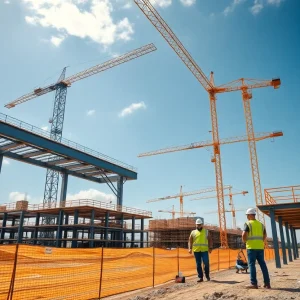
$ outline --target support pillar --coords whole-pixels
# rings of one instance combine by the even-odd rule
[[[68,237],[68,230],[65,226],[64,228],[64,236],[63,247],[66,248],[67,246],[67,240],[66,240]],[[67,214],[65,214],[65,220],[64,224],[67,225],[68,225],[69,221],[69,215]]]
[[[117,182],[117,205],[118,207],[123,205],[123,176],[120,176]]]
[[[296,229],[294,229],[295,242],[296,246],[296,250],[297,258],[299,258],[299,251],[297,237],[296,233]]]
[[[14,231],[10,232],[10,239],[14,239],[15,235]],[[13,216],[12,221],[11,227],[14,227],[15,225],[15,216],[14,218]],[[14,241],[10,241],[9,243],[13,242]]]
[[[3,245],[5,236],[5,231],[6,227],[7,219],[8,214],[5,212],[4,211],[3,218],[1,231],[0,238],[0,244],[2,243]],[[1,169],[1,165],[0,167]]]
[[[286,248],[285,243],[283,228],[282,223],[282,217],[280,216],[279,215],[278,219],[280,234],[281,243],[282,249],[283,260],[283,264],[287,264]]]
[[[119,236],[118,240],[119,238],[120,242],[118,242],[118,247],[122,247],[120,248],[126,247],[125,243],[124,242],[123,235],[124,229],[123,231],[124,221],[124,214],[122,214],[120,219],[120,223],[121,229],[118,236]]]
[[[109,218],[109,214],[108,210],[105,214],[105,224],[104,239],[105,241],[104,244],[106,248],[108,244],[107,239],[108,241],[108,234]]]
[[[291,225],[290,227],[291,234],[292,244],[293,252],[294,260],[298,259],[297,258],[296,249],[297,247],[294,233],[294,229]]]
[[[2,166],[3,160],[3,156],[4,155],[0,154],[0,175],[1,173]]]
[[[270,210],[271,225],[272,231],[273,242],[275,253],[275,258],[276,268],[281,268],[281,264],[280,260],[279,249],[277,233],[276,225],[275,220],[275,215],[274,210],[272,207]]]
[[[62,226],[63,222],[64,214],[63,210],[61,210],[59,211],[58,222],[57,232],[56,241],[56,246],[60,248],[61,247],[62,231]]]
[[[23,235],[23,231],[24,215],[24,211],[21,211],[19,223],[18,232],[18,236],[17,243],[22,243]]]
[[[36,215],[35,226],[33,236],[33,244],[35,245],[37,244],[38,232],[39,223],[40,217],[40,213],[37,213]]]
[[[90,239],[89,243],[89,247],[92,248],[94,247],[94,223],[95,215],[95,211],[96,210],[92,209],[91,214],[90,223],[91,225],[89,233],[89,239]]]
[[[74,226],[73,229],[73,233],[72,238],[73,238],[72,242],[72,246],[70,247],[74,248],[77,248],[77,242],[78,244],[77,237],[78,237],[77,228]],[[79,214],[78,210],[75,210],[74,215],[74,225],[78,225],[78,220]],[[77,240],[74,240],[75,239]]]
[[[141,227],[140,242],[140,248],[144,248],[144,219],[141,219]]]
[[[132,225],[131,240],[131,248],[134,248],[134,244],[135,232],[135,216],[133,216],[132,219]]]
[[[60,193],[60,207],[65,207],[66,196],[67,194],[68,179],[68,175],[67,173],[63,173],[62,176],[61,195]]]
[[[289,230],[289,226],[288,222],[285,222],[285,228],[286,232],[287,244],[288,251],[289,261],[291,262],[293,261],[291,247],[290,235]]]

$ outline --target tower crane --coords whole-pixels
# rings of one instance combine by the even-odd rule
[[[174,206],[173,204],[171,212],[170,210],[158,210],[158,212],[169,213],[173,214],[172,215],[172,219],[175,219],[175,214],[177,213],[181,215],[194,215],[197,213],[193,212],[181,212],[175,211]]]
[[[171,147],[139,154],[138,157],[143,157],[156,155],[168,153],[172,152],[176,152],[184,150],[188,150],[202,148],[213,146],[213,141],[202,141],[200,142],[195,142],[190,144],[179,146]],[[281,131],[277,131],[275,132],[263,132],[255,134],[254,140],[256,141],[260,141],[269,138],[273,138],[283,136],[283,132]],[[219,141],[220,144],[228,144],[248,141],[248,136],[238,136],[234,137],[221,139]]]
[[[52,118],[50,119],[51,127],[50,135],[51,139],[60,142],[62,137],[65,110],[67,90],[72,84],[80,80],[107,70],[129,61],[147,54],[157,49],[153,44],[149,44],[112,59],[103,63],[82,71],[67,78],[65,78],[66,68],[64,68],[57,82],[41,88],[37,88],[32,92],[20,97],[17,99],[6,104],[5,108],[12,108],[20,104],[53,91],[56,91]],[[45,185],[44,198],[43,200],[44,206],[51,207],[55,206],[57,200],[59,177],[59,173],[50,169],[47,169],[46,181]],[[50,224],[53,219],[46,221],[46,224]]]
[[[244,191],[236,192],[232,193],[232,187],[229,188],[229,193],[223,196],[229,196],[229,204],[231,209],[229,210],[224,211],[227,212],[231,212],[232,216],[232,228],[235,229],[236,229],[236,221],[235,212],[236,212],[233,201],[233,196],[236,195],[241,195],[246,196],[244,195],[248,194],[248,191]],[[217,198],[217,195],[212,195],[214,196],[207,196],[194,198],[189,201],[191,201],[208,199]]]
[[[146,203],[155,202],[165,200],[180,198],[180,216],[183,217],[183,197],[195,195],[205,193],[216,191],[216,187],[212,187],[200,190],[193,191],[189,192],[182,192],[182,185],[180,188],[180,193],[175,195],[152,199],[151,200],[147,200]],[[228,189],[232,186],[228,185],[226,185],[225,184],[224,189]]]
[[[260,182],[256,152],[256,147],[254,139],[254,135],[250,105],[246,103],[249,99],[248,89],[270,86],[277,88],[280,86],[280,79],[268,80],[258,80],[254,81],[249,79],[238,80],[223,86],[216,87],[214,83],[214,76],[212,71],[209,80],[205,75],[189,53],[174,33],[157,11],[151,4],[149,0],[133,0],[153,25],[159,32],[183,62],[189,69],[207,92],[209,97],[212,128],[213,146],[214,156],[212,162],[214,162],[215,167],[216,183],[218,199],[219,222],[221,247],[228,248],[228,243],[226,229],[226,222],[224,206],[223,183],[221,161],[218,124],[216,105],[216,94],[225,92],[242,90],[243,96],[247,130],[247,134],[250,138],[248,141],[250,150],[250,154],[253,178],[255,188],[256,202],[258,205],[262,200]],[[260,212],[259,218],[264,220],[263,216]],[[242,83],[249,82],[252,84],[246,85]]]

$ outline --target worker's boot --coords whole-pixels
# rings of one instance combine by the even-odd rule
[[[244,287],[247,289],[258,289],[257,283],[255,286],[255,284],[251,284]]]
[[[196,281],[199,282],[203,282],[203,278],[200,278]]]
[[[264,286],[263,287],[267,289],[271,289],[271,288],[270,284],[264,284]]]

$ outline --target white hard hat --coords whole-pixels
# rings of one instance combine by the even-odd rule
[[[199,219],[199,217],[196,221],[196,226],[198,224],[202,225],[203,223],[202,219]]]
[[[256,213],[256,209],[254,208],[249,208],[248,210],[247,208],[246,215],[255,215]]]

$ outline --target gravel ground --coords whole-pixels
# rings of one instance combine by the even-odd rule
[[[106,300],[151,300],[157,299],[176,300],[198,300],[203,299],[208,300],[227,299],[236,300],[234,299],[249,300],[259,299],[270,300],[277,300],[300,299],[300,260],[298,259],[286,265],[282,265],[282,269],[276,269],[274,261],[269,262],[268,266],[271,279],[272,290],[267,290],[263,288],[262,275],[258,265],[257,268],[259,289],[251,290],[245,289],[245,285],[249,284],[249,274],[244,273],[236,274],[234,269],[212,273],[210,282],[205,281],[198,284],[196,276],[186,278],[186,283],[178,283],[170,282],[154,288],[149,288],[104,298]]]

